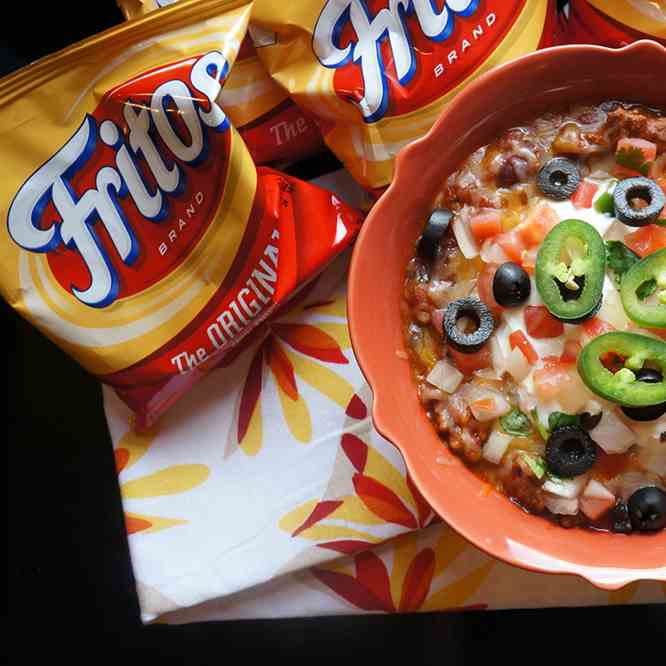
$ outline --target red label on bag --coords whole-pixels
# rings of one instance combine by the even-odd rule
[[[219,202],[229,159],[230,136],[229,121],[215,101],[229,68],[221,52],[212,52],[142,74],[106,94],[94,112],[87,116],[69,141],[30,177],[16,195],[9,211],[9,230],[15,242],[25,250],[47,254],[49,266],[60,285],[86,306],[102,308],[152,287],[183,261],[211,223]]]
[[[321,64],[336,70],[333,79],[334,89],[339,96],[356,104],[361,111],[365,122],[372,123],[386,117],[401,115],[418,109],[441,96],[443,88],[450,89],[470,75],[501,42],[519,16],[527,0],[507,0],[490,8],[485,0],[446,0],[437,7],[429,0],[417,2],[398,2],[387,5],[386,0],[367,0],[363,3],[352,2],[326,3],[314,29],[313,48]]]

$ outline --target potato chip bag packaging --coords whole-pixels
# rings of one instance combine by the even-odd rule
[[[364,188],[383,189],[392,179],[394,155],[404,146],[427,132],[446,104],[469,82],[494,66],[555,42],[558,26],[555,1],[545,0],[291,0],[279,3],[272,0],[254,0],[250,30],[259,56],[272,76],[289,92],[298,104],[316,114],[327,144]]]
[[[618,48],[640,39],[651,39],[666,45],[666,0],[571,0],[565,14],[564,28],[565,42],[570,43],[589,43]]]
[[[326,148],[314,118],[306,111],[298,107],[282,87],[273,81],[258,58],[250,37],[245,36],[236,58],[236,62],[227,79],[219,101],[234,126],[242,136],[256,164],[261,165],[285,165],[316,155]],[[176,4],[177,0],[116,0],[120,8],[127,19],[146,15],[165,6]]]
[[[354,238],[362,216],[329,192],[266,167],[257,167],[219,102],[219,94],[232,68],[247,28],[251,5],[245,0],[193,0],[112,29],[36,63],[0,81],[0,149],[4,163],[0,192],[0,291],[10,305],[102,381],[112,386],[136,415],[136,428],[146,429],[199,378],[220,361]]]

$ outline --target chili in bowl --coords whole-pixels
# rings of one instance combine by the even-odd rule
[[[666,62],[666,49],[648,41],[617,50],[591,46],[558,47],[526,56],[483,75],[452,102],[428,135],[399,155],[394,181],[370,214],[355,247],[350,278],[350,325],[354,349],[375,396],[373,415],[378,430],[399,447],[417,484],[436,511],[465,537],[494,556],[535,570],[578,574],[609,590],[641,578],[666,580],[666,346],[666,230],[663,226],[666,178],[666,92],[658,82]]]

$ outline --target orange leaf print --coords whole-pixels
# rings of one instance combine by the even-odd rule
[[[126,529],[128,535],[142,531],[150,528],[153,525],[148,521],[130,516],[125,515],[125,519]]]
[[[128,450],[124,448],[119,448],[114,451],[116,469],[116,473],[119,474],[126,466],[129,459],[130,455]]]
[[[426,548],[419,553],[414,559],[406,572],[398,612],[413,612],[419,609],[427,597],[433,577],[435,565],[435,556],[434,551],[430,548]]]
[[[348,540],[341,540],[329,542],[318,543],[317,547],[326,549],[345,554],[351,554],[359,551],[360,550],[364,550],[374,545],[373,543],[360,540],[346,539]]]
[[[388,612],[395,612],[395,607],[391,596],[390,581],[387,569],[382,559],[371,551],[367,551],[359,554],[355,558],[357,580],[377,598],[384,604],[384,609]]]
[[[357,579],[349,575],[324,569],[314,568],[310,570],[317,579],[338,595],[357,608],[368,611],[386,611],[385,603],[379,599],[369,590],[359,583]]]
[[[426,526],[427,521],[433,513],[431,508],[414,483],[408,471],[406,477],[406,482],[413,497],[417,508],[419,525],[422,527]]]
[[[345,453],[354,467],[359,473],[363,472],[367,461],[368,451],[368,445],[356,436],[347,432],[341,439],[341,445]]]
[[[353,419],[362,420],[366,418],[368,413],[367,407],[356,393],[351,399],[346,409],[346,415]]]
[[[388,522],[398,524],[414,530],[418,526],[414,517],[395,493],[380,482],[370,477],[360,474],[354,474],[353,482],[357,495],[371,512]]]
[[[298,389],[292,364],[276,340],[271,338],[269,341],[267,354],[268,358],[268,363],[274,376],[276,381],[280,386],[286,395],[292,400],[298,400]]]
[[[321,329],[305,324],[274,324],[271,329],[283,340],[296,350],[306,355],[328,363],[347,364],[348,362],[335,339]]]
[[[252,415],[256,407],[261,392],[262,384],[263,345],[256,353],[252,361],[242,390],[238,416],[237,434],[238,442],[242,442],[250,423]]]
[[[339,501],[322,501],[318,503],[305,521],[292,533],[292,537],[296,537],[296,536],[332,513],[340,506],[344,503],[341,500]]]

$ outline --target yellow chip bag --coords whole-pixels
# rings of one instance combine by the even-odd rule
[[[369,189],[384,188],[392,179],[394,157],[401,148],[427,132],[447,102],[473,79],[493,66],[554,43],[557,29],[555,0],[291,0],[283,2],[255,0],[250,28],[259,56],[272,76],[290,93],[298,104],[316,114],[326,142],[361,184]]]
[[[307,111],[298,107],[283,88],[273,81],[258,58],[250,38],[245,36],[238,53],[235,65],[228,78],[221,94],[220,101],[231,121],[243,138],[256,164],[287,164],[315,155],[325,149],[322,137],[315,121]],[[130,19],[148,14],[165,6],[176,4],[177,0],[116,0],[126,18]]]
[[[88,39],[0,80],[0,150],[4,165],[0,189],[0,292],[9,304],[102,381],[111,386],[136,414],[136,428],[146,429],[203,375],[241,348],[241,344],[355,237],[362,216],[328,191],[266,167],[256,167],[244,143],[220,105],[220,94],[247,30],[251,3],[246,0],[190,0]]]
[[[666,0],[570,0],[565,17],[564,28],[565,42],[570,43],[589,43],[618,48],[641,39],[652,39],[666,45]]]

